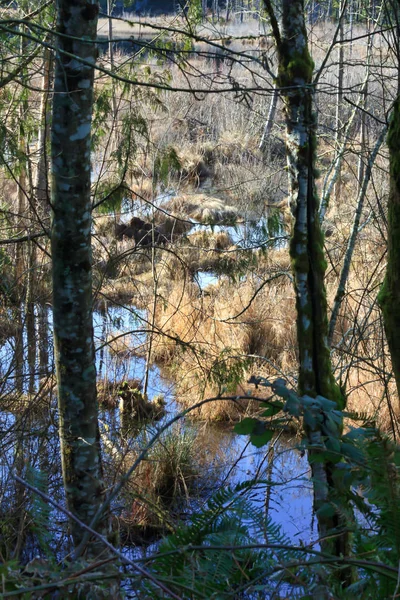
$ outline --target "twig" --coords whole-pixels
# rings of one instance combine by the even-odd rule
[[[379,123],[385,127],[387,127],[387,122],[380,119],[376,116],[358,104],[357,104],[345,96],[344,99],[347,102],[355,108],[359,110]]]
[[[38,238],[46,236],[48,237],[48,233],[46,232],[41,232],[43,233],[27,234],[29,235],[19,237],[6,239],[4,240],[0,240],[0,246],[5,245],[23,242],[34,240]]]
[[[119,481],[103,503],[98,509],[91,522],[90,527],[86,526],[86,531],[78,547],[74,550],[73,559],[76,560],[83,552],[90,536],[89,535],[100,521],[105,510],[107,510],[111,503],[118,495],[124,486],[138,466],[145,458],[147,454],[154,444],[169,427],[182,418],[194,410],[206,404],[217,400],[237,402],[242,399],[253,399],[257,401],[265,402],[265,399],[253,397],[236,395],[227,397],[216,396],[216,397],[205,399],[186,409],[171,419],[159,429],[144,448],[132,465],[124,475],[122,475]]]
[[[339,311],[344,295],[352,258],[359,229],[359,226],[365,198],[368,186],[372,173],[372,169],[380,148],[386,136],[387,127],[385,126],[382,131],[369,158],[363,184],[360,190],[357,201],[357,205],[350,237],[348,241],[344,263],[342,269],[333,307],[329,324],[328,345],[331,346],[336,323]]]
[[[286,272],[278,272],[261,283],[261,284],[254,293],[248,303],[240,312],[233,316],[222,319],[215,319],[215,321],[222,323],[226,323],[230,321],[234,320],[238,318],[245,312],[246,312],[262,289],[264,288],[266,284],[278,278],[283,276],[287,276],[292,280],[290,273]]]
[[[163,583],[159,581],[149,572],[145,569],[126,557],[102,535],[84,523],[70,511],[55,501],[49,496],[37,488],[33,486],[21,478],[17,474],[13,474],[14,479],[25,487],[41,497],[44,500],[58,510],[62,512],[93,536],[100,540],[104,545],[124,563],[129,565],[136,570],[143,576],[151,581],[171,597],[177,600],[182,600],[180,597],[166,587]]]

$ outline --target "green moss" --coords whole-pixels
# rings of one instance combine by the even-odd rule
[[[317,214],[318,204],[318,199],[315,195],[309,203],[308,209],[311,213],[308,228],[308,235],[306,239],[295,230],[293,234],[290,246],[290,253],[292,261],[292,266],[295,276],[307,273],[309,302],[306,306],[301,306],[298,301],[297,305],[298,319],[297,323],[299,350],[301,358],[307,353],[312,357],[313,368],[310,372],[300,368],[299,381],[299,394],[321,395],[337,403],[339,409],[343,409],[346,403],[345,397],[333,378],[330,352],[326,342],[328,327],[326,292],[324,282],[326,263],[324,248],[324,235],[321,229]],[[305,245],[306,251],[299,252]]]
[[[278,84],[282,87],[289,87],[298,84],[298,80],[304,80],[305,84],[311,84],[314,68],[314,62],[310,55],[307,47],[301,52],[289,53],[285,48],[285,44],[283,44],[282,51],[282,59],[278,71]]]
[[[311,81],[314,68],[314,63],[307,49],[302,55],[298,55],[288,63],[287,67],[287,71],[290,76],[294,78],[303,78],[307,81]]]
[[[385,278],[377,297],[377,301],[382,310],[384,310],[384,307],[388,304],[390,295],[389,294],[388,290],[387,279]]]
[[[295,244],[292,239],[290,255],[291,257],[291,263],[292,269],[294,273],[308,273],[309,269],[309,261],[307,253],[296,254],[294,249],[292,252],[292,245],[295,249]]]
[[[313,234],[311,240],[310,249],[310,253],[313,258],[313,262],[316,267],[323,277],[325,273],[327,266],[325,255],[324,246],[324,234],[322,230],[317,215],[313,225]]]

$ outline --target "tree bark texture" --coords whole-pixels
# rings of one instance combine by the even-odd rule
[[[63,476],[68,508],[85,524],[89,525],[102,501],[103,489],[96,392],[96,374],[94,352],[92,314],[91,204],[90,199],[91,171],[90,157],[94,70],[97,52],[93,41],[96,37],[98,12],[98,4],[80,0],[58,0],[57,46],[51,138],[52,180],[52,217],[53,303],[54,333]],[[83,529],[72,522],[71,527],[74,544],[78,545],[84,533]],[[89,548],[89,554],[98,554],[100,548],[95,540]],[[105,534],[106,525],[104,521],[97,529]]]
[[[277,87],[275,84],[274,87],[269,110],[267,118],[265,123],[263,132],[259,147],[262,152],[266,152],[268,144],[269,138],[271,134],[274,123],[278,101],[279,96]]]
[[[344,36],[344,16],[343,12],[344,4],[344,0],[340,0],[339,11],[339,36],[338,59],[337,84],[336,107],[336,117],[335,115],[336,127],[335,138],[336,152],[340,147],[343,135],[342,128],[343,98],[344,68],[344,46],[343,42]],[[341,188],[341,161],[339,164],[339,171],[336,183],[335,192],[337,198],[340,198]]]
[[[388,249],[386,274],[378,299],[383,314],[384,326],[392,362],[392,368],[396,383],[399,401],[398,409],[400,413],[400,96],[398,96],[393,107],[387,140],[389,151],[390,177],[390,187],[388,203],[387,236]]]
[[[324,254],[323,237],[318,216],[319,200],[316,192],[315,181],[316,120],[313,110],[313,89],[312,84],[313,62],[309,54],[307,36],[305,25],[303,0],[282,0],[282,35],[279,50],[279,76],[278,81],[285,106],[287,159],[289,175],[289,186],[292,211],[295,218],[293,228],[290,252],[295,279],[299,357],[299,394],[320,395],[338,402],[339,407],[343,409],[343,397],[333,377],[327,340],[328,328],[326,295],[324,281],[326,265]]]
[[[47,145],[49,137],[50,125],[50,119],[49,103],[51,92],[51,85],[53,65],[53,59],[51,50],[45,47],[43,55],[43,66],[42,87],[43,91],[41,99],[39,118],[39,126],[37,148],[38,161],[36,171],[34,188],[36,204],[36,208],[41,218],[48,216],[49,205],[48,198],[48,160]]]
[[[270,0],[265,0],[266,9],[270,17],[272,29],[277,45],[279,68],[277,82],[284,103],[286,124],[286,149],[289,178],[290,201],[294,220],[290,248],[290,252],[295,283],[297,322],[297,335],[299,351],[299,375],[298,394],[314,397],[320,395],[337,402],[339,410],[344,407],[344,399],[333,377],[329,349],[327,343],[328,328],[326,295],[324,281],[326,265],[324,254],[323,235],[318,215],[319,203],[315,183],[316,119],[313,110],[314,95],[312,81],[314,64],[309,53],[303,0],[281,0],[282,21],[279,29]],[[324,431],[317,419],[313,427],[304,422],[305,434],[309,443],[314,492],[314,508],[316,512],[330,501],[333,482],[332,477],[334,465],[312,460],[314,454],[324,450]],[[336,555],[347,554],[347,536],[340,534],[335,537],[341,527],[341,520],[338,514],[325,517],[322,512],[318,515],[318,527],[323,551]]]

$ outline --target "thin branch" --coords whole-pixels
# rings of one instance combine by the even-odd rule
[[[358,109],[362,110],[363,109],[362,105],[365,99],[365,95],[370,75],[369,66],[369,62],[368,60],[367,70],[358,99],[357,104],[350,102],[355,107],[347,123],[342,143],[336,157],[331,166],[324,179],[319,212],[319,218],[321,223],[323,222],[334,186],[339,176],[342,162],[351,133],[351,131]],[[329,181],[329,178],[333,170],[332,178]],[[386,122],[380,122],[386,127]]]
[[[47,232],[41,232],[43,233],[28,234],[28,235],[15,238],[9,238],[4,240],[0,240],[0,246],[2,245],[6,245],[34,240],[41,237],[49,237],[49,233]]]
[[[337,43],[337,38],[339,34],[342,23],[343,18],[347,5],[347,0],[345,0],[342,9],[341,14],[340,12],[338,23],[334,34],[332,42],[327,52],[317,73],[315,77],[313,82],[315,86],[318,84],[319,80],[329,58],[334,48]],[[341,44],[344,41],[340,40]]]
[[[279,53],[282,46],[281,36],[279,27],[275,12],[272,5],[271,0],[264,0],[264,4],[269,17],[272,30],[276,45]]]
[[[376,143],[372,153],[368,161],[366,172],[359,194],[357,201],[357,205],[350,237],[348,241],[344,263],[342,269],[333,307],[329,325],[328,341],[328,345],[331,346],[339,311],[344,295],[352,258],[358,233],[359,233],[359,226],[365,198],[368,186],[372,173],[372,169],[380,148],[385,138],[387,130],[387,126],[385,126],[382,131]]]
[[[28,21],[35,17],[39,14],[46,8],[51,5],[53,5],[53,0],[47,0],[47,2],[46,2],[35,10],[34,10],[30,13],[26,14],[24,17],[24,21]]]
[[[45,501],[77,523],[81,527],[86,530],[86,532],[100,540],[104,545],[124,563],[131,566],[143,576],[151,581],[171,597],[177,600],[183,600],[162,583],[155,578],[151,573],[128,558],[107,540],[107,538],[96,531],[76,517],[73,513],[54,500],[49,496],[37,488],[27,482],[14,473],[13,478],[19,483],[31,491],[39,496]]]
[[[39,52],[40,48],[36,48],[31,54],[10,73],[0,81],[0,89],[4,87],[18,76],[37,56]]]
[[[245,312],[249,309],[251,305],[257,296],[266,285],[272,281],[280,277],[284,276],[288,276],[292,280],[291,275],[287,272],[280,272],[275,274],[267,279],[259,286],[250,299],[248,303],[240,312],[233,316],[222,319],[214,319],[218,322],[225,323],[234,320],[238,318]]]
[[[387,126],[387,122],[380,119],[375,115],[370,112],[358,104],[355,103],[351,100],[348,97],[344,96],[344,100],[354,107],[362,112],[379,123],[380,124],[384,126]]]

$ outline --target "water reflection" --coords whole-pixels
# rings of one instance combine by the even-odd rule
[[[235,435],[230,429],[194,423],[187,419],[163,436],[158,445],[161,451],[157,458],[152,458],[153,463],[166,453],[168,435],[175,440],[170,448],[175,448],[185,435],[191,439],[193,481],[188,489],[188,502],[174,507],[175,518],[200,509],[219,486],[233,485],[256,477],[262,482],[251,490],[251,501],[258,510],[269,515],[295,544],[308,544],[318,536],[311,523],[312,507],[312,493],[307,460],[295,450],[296,440],[282,437],[276,442],[272,453],[271,446],[258,450],[248,444],[247,438]],[[62,501],[63,495],[60,467],[60,456],[57,432],[58,424],[54,393],[45,411],[35,412],[29,402],[20,414],[4,409],[0,413],[1,451],[3,460],[0,471],[2,498],[0,505],[1,513],[6,513],[17,490],[9,485],[10,469],[20,465],[21,476],[27,477],[27,465],[36,473],[50,495]],[[96,348],[96,363],[99,380],[117,384],[126,380],[143,380],[146,366],[143,349],[146,340],[147,314],[132,307],[111,307],[94,313],[94,333]],[[123,427],[118,405],[111,409],[101,409],[100,423],[107,476],[111,485],[129,466],[155,432],[180,411],[175,399],[173,382],[161,376],[158,366],[151,366],[149,374],[148,399],[161,394],[165,397],[167,413],[160,422],[129,430]],[[52,545],[58,548],[69,543],[65,533],[65,517],[51,511]],[[6,340],[0,348],[3,374],[13,369],[14,346],[12,340]],[[123,496],[113,507],[122,514],[132,511],[132,502],[126,504]],[[43,357],[46,353],[49,373],[53,371],[53,356],[48,344],[38,361],[43,366]],[[47,327],[41,326],[49,337],[52,331],[51,310],[47,310]],[[27,511],[32,500],[27,496]],[[29,554],[35,553],[31,543]],[[43,311],[37,311],[43,320]]]
[[[211,450],[223,440],[225,446],[228,450],[225,462],[220,465],[226,482],[232,485],[255,478],[263,482],[268,481],[272,483],[271,487],[263,483],[252,491],[252,500],[262,513],[268,509],[269,516],[282,527],[282,531],[296,544],[304,543],[306,545],[318,538],[317,531],[313,528],[312,519],[312,486],[307,458],[294,449],[299,441],[291,437],[280,437],[274,444],[273,453],[270,452],[271,444],[261,449],[257,449],[248,442],[248,437],[235,435],[232,431],[218,428],[209,428],[207,438]]]

